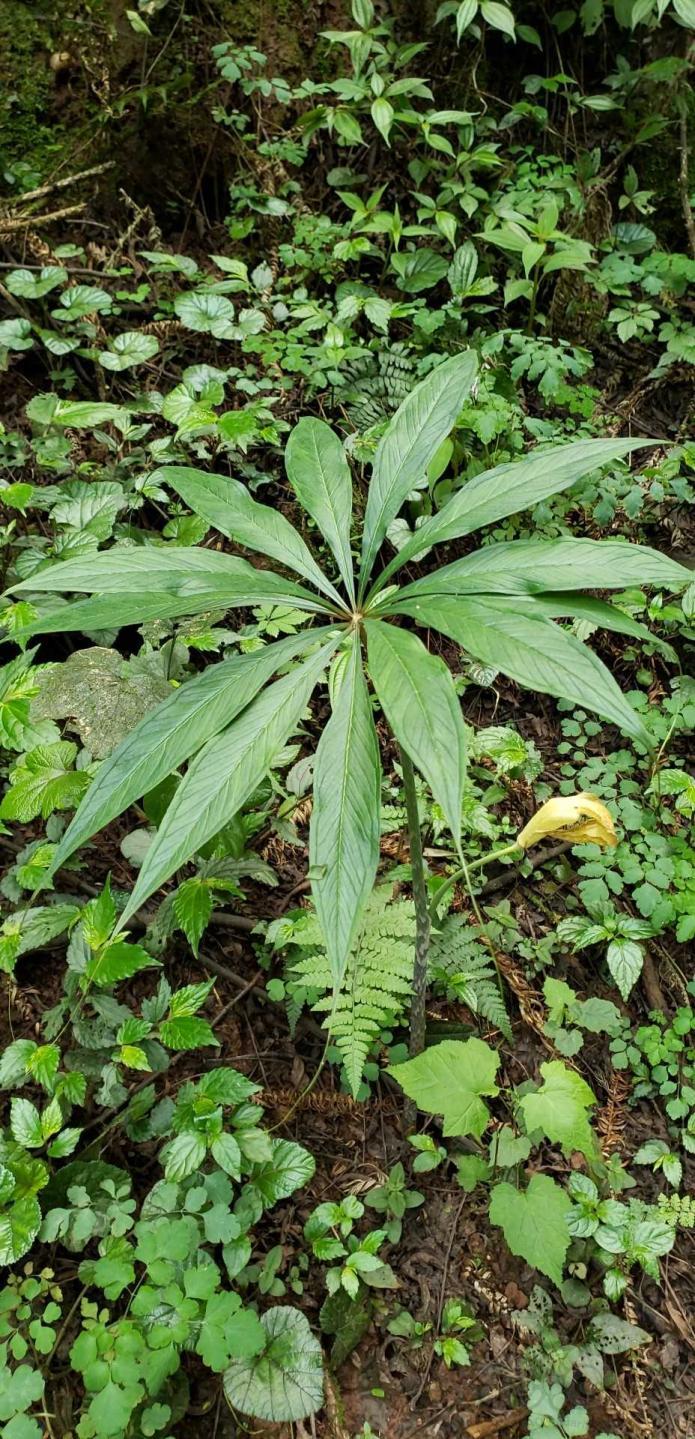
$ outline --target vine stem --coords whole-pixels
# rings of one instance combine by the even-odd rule
[[[415,1056],[423,1050],[425,1043],[428,960],[431,928],[414,770],[410,757],[400,748],[400,756],[405,798],[410,850],[412,884],[416,921],[415,954],[413,974],[413,994],[410,1018],[410,1055]]]

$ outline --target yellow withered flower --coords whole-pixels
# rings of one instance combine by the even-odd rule
[[[610,812],[598,798],[590,793],[583,792],[570,796],[554,797],[543,804],[533,817],[517,836],[516,845],[525,849],[537,843],[545,837],[551,835],[570,840],[574,843],[595,843],[602,847],[615,847],[618,842]]]

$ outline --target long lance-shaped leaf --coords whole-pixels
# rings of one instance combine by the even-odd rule
[[[10,586],[14,592],[38,592],[49,591],[105,594],[114,591],[128,591],[141,586],[161,592],[166,590],[175,592],[187,580],[201,580],[211,586],[226,583],[234,584],[246,579],[253,581],[257,573],[246,560],[201,547],[179,547],[172,545],[138,547],[117,545],[107,551],[53,564]]]
[[[379,857],[380,827],[380,767],[379,748],[362,666],[359,638],[354,634],[333,713],[321,737],[316,754],[310,839],[310,863],[312,874],[312,891],[336,990],[340,983],[375,879]]]
[[[440,445],[449,433],[471,389],[477,370],[475,353],[469,351],[446,361],[430,373],[404,401],[391,421],[376,451],[365,516],[360,583],[360,597],[364,593],[375,558],[391,521],[397,514],[410,491],[424,479],[428,466]]]
[[[343,602],[335,588],[322,572],[301,536],[280,511],[255,501],[243,484],[236,480],[205,472],[192,467],[171,465],[162,467],[154,472],[153,478],[172,487],[191,508],[222,533],[251,549],[269,556],[298,573],[343,608]]]
[[[285,663],[315,643],[325,641],[329,631],[324,627],[286,638],[253,653],[237,656],[209,667],[172,693],[161,705],[147,714],[103,763],[55,852],[50,870],[54,874],[79,847],[192,756],[210,738],[231,722]]]
[[[648,747],[653,743],[648,731],[622,694],[611,674],[602,663],[581,641],[546,618],[532,618],[526,613],[519,613],[514,601],[497,598],[450,598],[445,595],[403,602],[402,610],[418,621],[447,635],[477,659],[502,671],[524,687],[568,699],[603,716]]]
[[[581,594],[561,592],[557,594],[545,593],[541,595],[517,597],[514,608],[533,617],[568,618],[582,620],[593,626],[634,638],[657,649],[672,663],[678,663],[678,657],[673,647],[649,630],[647,626],[631,617],[615,606],[595,598]]]
[[[456,844],[460,849],[461,815],[466,757],[465,728],[451,673],[442,660],[429,654],[419,638],[412,633],[378,621],[367,621],[365,627],[367,635],[369,670],[380,704],[397,739],[424,777],[444,814]]]
[[[88,632],[115,629],[156,619],[172,619],[215,611],[282,601],[312,613],[320,609],[312,597],[269,572],[259,571],[259,582],[250,590],[245,580],[241,591],[238,585],[212,588],[187,582],[181,586],[179,593],[128,593],[120,591],[67,603],[32,621],[29,625],[14,633],[13,638],[22,641],[39,633]]]
[[[119,929],[167,879],[238,813],[244,803],[258,786],[299,721],[314,688],[324,671],[339,641],[337,633],[320,651],[286,676],[276,681],[253,701],[226,730],[209,741],[197,754],[168,807],[154,841],[146,856],[133,892],[120,921]]]
[[[675,590],[687,586],[694,574],[678,562],[652,548],[623,541],[566,538],[547,542],[514,541],[486,546],[443,567],[405,587],[399,597],[409,598],[428,593],[469,594],[495,593],[504,594],[587,589],[617,589],[634,584],[656,585]]]
[[[438,543],[459,538],[509,515],[533,506],[549,496],[564,490],[604,464],[622,458],[632,450],[654,442],[624,438],[611,440],[593,439],[553,446],[539,454],[533,453],[522,460],[499,466],[482,473],[464,485],[437,514],[427,520],[399,551],[376,582],[372,594],[381,590],[395,572],[416,555]]]
[[[300,420],[289,435],[285,453],[285,464],[288,478],[302,506],[315,521],[333,553],[350,599],[354,604],[355,592],[350,541],[352,506],[352,478],[343,447],[338,436],[324,421],[308,417]]]

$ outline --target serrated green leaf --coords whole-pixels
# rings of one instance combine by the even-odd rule
[[[179,1018],[170,1018],[160,1023],[158,1032],[160,1040],[166,1047],[177,1051],[194,1049],[208,1045],[219,1045],[219,1041],[215,1037],[214,1032],[208,1022],[197,1017],[189,1016],[183,1016]]]
[[[492,1224],[500,1226],[511,1251],[552,1279],[559,1286],[562,1282],[563,1265],[570,1242],[567,1217],[572,1204],[563,1189],[548,1176],[534,1173],[526,1190],[522,1192],[506,1182],[495,1185],[491,1192],[489,1215]]]
[[[593,1092],[580,1075],[559,1061],[551,1061],[540,1065],[544,1084],[535,1092],[524,1095],[519,1102],[529,1134],[539,1129],[553,1142],[559,1143],[567,1153],[577,1149],[590,1158],[597,1154],[597,1141],[589,1123],[587,1112],[597,1101]]]
[[[445,1137],[471,1134],[479,1139],[490,1120],[490,1111],[481,1096],[494,1096],[499,1092],[495,1079],[500,1060],[498,1053],[477,1037],[464,1042],[446,1040],[426,1050],[415,1058],[398,1065],[390,1066],[388,1071],[410,1098],[425,1112],[443,1115],[443,1133]]]

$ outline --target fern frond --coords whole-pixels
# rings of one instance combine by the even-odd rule
[[[308,989],[323,991],[312,1006],[314,1011],[327,1016],[324,1021],[340,1053],[347,1081],[353,1095],[357,1094],[371,1047],[383,1029],[390,1028],[404,1015],[411,994],[415,928],[414,906],[409,900],[391,900],[390,886],[380,886],[371,896],[358,942],[349,960],[342,985],[334,1001],[332,974],[325,951],[318,947],[290,968],[292,977]]]
[[[444,921],[439,931],[432,935],[430,954],[430,977],[443,986],[459,1002],[464,1004],[473,1014],[486,1020],[504,1034],[506,1038],[511,1039],[511,1026],[499,985],[497,973],[490,953],[481,943],[477,929],[469,925],[460,915],[450,915]]]

